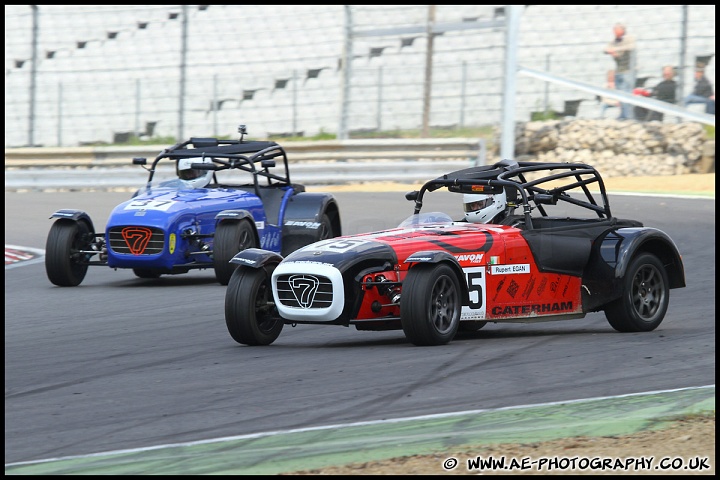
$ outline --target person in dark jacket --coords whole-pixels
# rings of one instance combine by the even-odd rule
[[[705,110],[706,112],[714,115],[715,104],[713,88],[706,76],[703,68],[697,68],[695,72],[695,77],[696,83],[692,92],[684,100],[684,106],[687,107],[687,105],[700,103],[706,106]]]
[[[649,96],[661,101],[673,104],[676,104],[676,94],[678,86],[676,81],[674,79],[675,72],[673,66],[664,66],[662,72],[663,80],[656,85],[651,91]],[[651,110],[649,110],[645,118],[646,121],[662,121],[664,116],[663,113]]]

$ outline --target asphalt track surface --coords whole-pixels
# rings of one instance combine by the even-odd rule
[[[9,474],[268,474],[425,452],[467,443],[541,440],[575,435],[622,434],[645,429],[677,414],[715,409],[715,199],[609,195],[614,216],[637,219],[667,232],[683,254],[688,288],[671,291],[670,307],[662,325],[652,333],[616,333],[599,312],[577,320],[536,324],[490,324],[476,333],[459,335],[448,346],[414,347],[400,331],[362,332],[338,326],[286,326],[275,344],[263,348],[236,345],[225,329],[223,308],[225,291],[210,270],[141,281],[129,271],[92,266],[82,286],[58,288],[49,283],[39,256],[6,265],[5,281],[5,472]],[[89,213],[99,231],[113,206],[129,197],[128,192],[5,193],[5,244],[42,252],[51,223],[50,214],[60,208],[81,208]],[[337,192],[345,234],[395,226],[413,210],[400,192]],[[451,212],[460,207],[441,198],[436,209]]]

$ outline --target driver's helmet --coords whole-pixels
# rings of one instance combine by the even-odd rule
[[[507,207],[507,198],[504,189],[501,193],[487,194],[463,194],[463,198],[465,218],[468,222],[479,223],[490,223],[498,215],[505,212]]]
[[[185,184],[189,188],[202,188],[210,183],[213,175],[213,170],[207,170],[193,169],[191,165],[199,163],[213,163],[210,158],[195,157],[191,158],[182,158],[177,161],[177,175]]]

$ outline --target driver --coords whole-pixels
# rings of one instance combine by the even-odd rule
[[[194,157],[192,158],[182,158],[177,161],[176,170],[179,178],[187,188],[203,188],[209,184],[213,176],[214,170],[207,170],[193,169],[191,164],[204,163],[212,163],[211,158]]]
[[[507,198],[504,190],[500,193],[478,194],[463,194],[463,204],[465,217],[466,221],[474,223],[498,223],[504,219],[511,209],[508,205]]]

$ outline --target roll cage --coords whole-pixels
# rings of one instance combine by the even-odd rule
[[[415,215],[421,212],[424,194],[444,187],[454,193],[477,193],[477,186],[485,186],[506,189],[508,201],[518,207],[522,207],[526,230],[533,230],[531,211],[536,208],[541,217],[549,217],[545,207],[563,202],[586,209],[594,213],[598,220],[608,220],[612,218],[605,185],[598,171],[590,165],[579,163],[555,163],[517,162],[509,160],[504,160],[490,166],[474,167],[449,173],[425,183],[420,190],[410,192],[405,196],[409,200],[415,202]],[[598,183],[599,193],[593,194],[587,186]],[[576,191],[583,194],[578,198],[571,196],[568,191]]]
[[[161,151],[152,162],[149,168],[145,167],[148,159],[138,157],[133,159],[133,164],[143,166],[149,173],[147,185],[151,186],[157,167],[158,163],[164,159],[169,159],[176,162],[183,158],[210,158],[213,163],[193,163],[192,168],[202,170],[211,170],[215,172],[224,170],[237,169],[250,173],[252,177],[255,191],[259,197],[259,190],[261,186],[272,186],[277,187],[292,186],[289,170],[287,155],[283,147],[272,141],[225,140],[213,138],[193,137],[186,141],[178,143]],[[276,166],[276,159],[281,159],[283,166],[284,174],[272,172],[269,170]],[[259,176],[267,179],[267,185],[260,185]],[[217,184],[217,179],[214,172],[212,180]]]

